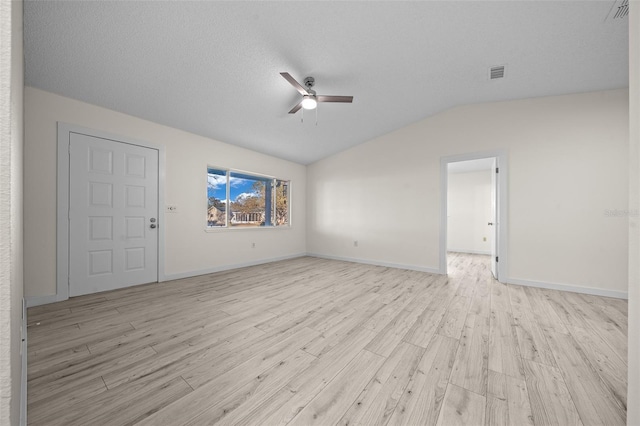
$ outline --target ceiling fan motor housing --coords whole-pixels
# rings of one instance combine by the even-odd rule
[[[306,87],[310,89],[310,88],[314,86],[315,82],[315,80],[313,77],[309,76],[304,79],[304,83]]]

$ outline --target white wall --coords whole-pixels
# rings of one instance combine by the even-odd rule
[[[630,171],[629,211],[634,212],[640,212],[640,47],[640,1],[632,1],[630,5],[629,28],[630,39],[629,44],[629,53],[630,133],[629,157]],[[629,226],[629,284],[628,327],[628,386],[627,401],[640,401],[640,221],[637,213],[630,215]],[[627,408],[627,425],[640,425],[640,403],[630,403]]]
[[[330,157],[308,166],[308,222],[307,233],[308,251],[319,255],[406,266],[417,269],[437,271],[439,258],[439,170],[441,157],[479,151],[503,149],[508,153],[509,180],[508,279],[535,284],[556,284],[625,297],[627,290],[627,216],[606,215],[606,211],[626,211],[628,198],[628,90],[619,90],[464,106],[449,110]],[[354,247],[353,240],[359,240],[359,247]]]
[[[482,254],[491,254],[491,237],[492,227],[487,224],[491,221],[491,170],[460,173],[448,173],[447,216],[447,251]]]
[[[178,206],[178,213],[165,215],[165,251],[165,274],[170,278],[194,275],[231,267],[305,254],[305,207],[306,167],[300,165],[206,138],[33,88],[27,86],[25,93],[25,168],[28,172],[25,177],[25,262],[28,266],[25,271],[25,294],[30,297],[52,295],[56,290],[56,254],[55,249],[56,209],[56,122],[60,121],[145,141],[164,147],[166,154],[165,203]],[[206,165],[232,168],[291,180],[292,225],[290,229],[267,229],[219,230],[205,233],[207,200],[206,195]],[[257,248],[250,247],[254,241]]]
[[[4,1],[0,3],[0,252],[0,425],[16,425],[20,423],[21,395],[21,372],[22,368],[21,347],[21,328],[23,285],[22,232],[22,164],[23,126],[23,64],[22,1],[9,2]]]

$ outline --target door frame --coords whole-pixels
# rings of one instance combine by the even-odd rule
[[[70,163],[69,158],[70,134],[74,133],[157,150],[158,154],[158,219],[159,223],[158,230],[157,276],[160,283],[165,280],[164,272],[165,254],[164,242],[165,238],[164,226],[165,222],[164,212],[165,152],[164,147],[135,139],[62,122],[57,122],[57,203],[56,210],[57,214],[56,227],[56,301],[69,299],[69,198]]]
[[[497,241],[498,269],[498,281],[507,282],[508,258],[508,196],[507,192],[508,184],[507,152],[501,149],[446,156],[440,158],[440,209],[439,274],[447,275],[447,207],[448,197],[448,164],[455,162],[491,158],[496,158],[499,170],[497,181],[498,193],[496,198],[497,208],[497,217],[496,232],[498,237]]]

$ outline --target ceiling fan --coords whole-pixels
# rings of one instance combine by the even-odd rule
[[[303,99],[289,111],[289,114],[293,114],[302,108],[304,109],[311,110],[316,108],[318,102],[329,102],[352,103],[353,99],[353,96],[339,96],[317,95],[316,93],[312,88],[315,83],[315,79],[312,77],[306,77],[304,80],[304,87],[300,84],[287,72],[281,72],[280,74],[299,92],[303,95]]]

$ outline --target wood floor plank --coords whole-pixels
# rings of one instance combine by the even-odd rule
[[[492,310],[490,319],[489,348],[489,354],[488,367],[494,371],[518,378],[524,378],[523,371],[522,360],[519,349],[516,333],[514,329],[512,315],[508,312],[500,310]]]
[[[516,306],[526,309],[532,309],[528,299],[523,287],[518,285],[508,285],[508,291],[510,302],[511,307]]]
[[[622,407],[626,408],[627,404],[626,389],[627,391],[627,365],[626,361],[595,333],[582,329],[574,327],[570,327],[571,333],[596,372],[611,391],[614,396]]]
[[[38,376],[42,370],[51,369],[55,370],[64,368],[64,366],[90,356],[91,353],[86,345],[81,345],[77,347],[65,348],[61,348],[59,352],[42,355],[37,352],[28,352],[28,379]]]
[[[220,315],[202,315],[202,319],[196,310],[195,316],[191,318],[184,316],[171,322],[172,327],[166,327],[167,322],[152,325],[152,323],[139,328],[130,330],[124,333],[90,343],[88,347],[92,354],[101,354],[123,346],[129,346],[131,347],[143,345],[154,346],[157,352],[161,352],[163,346],[171,346],[179,342],[183,342],[195,335],[201,335],[210,332],[216,332],[221,329],[240,320],[231,317],[226,314]],[[180,329],[180,333],[175,331]]]
[[[418,318],[424,312],[417,308],[412,310],[403,309],[390,323],[385,326],[365,349],[385,357],[390,355],[413,326]]]
[[[585,328],[588,330],[592,330],[607,342],[608,345],[617,353],[622,354],[626,354],[628,349],[628,338],[626,333],[622,331],[620,326],[614,323],[594,320],[587,318],[585,322],[589,325]]]
[[[505,376],[507,402],[508,406],[509,420],[511,424],[523,426],[534,425],[534,419],[530,404],[530,400],[527,388],[526,381],[509,376]]]
[[[35,402],[44,398],[52,394],[57,394],[63,397],[66,392],[79,386],[84,386],[85,383],[114,371],[125,369],[141,360],[152,358],[155,354],[152,348],[148,347],[137,348],[132,351],[127,348],[122,351],[114,351],[103,356],[94,357],[90,357],[81,362],[69,366],[61,370],[42,376],[33,379],[28,382],[28,401]]]
[[[423,348],[402,342],[397,347],[395,351],[390,355],[371,381],[367,385],[338,423],[342,425],[360,425],[365,426],[386,425],[395,409],[404,391],[415,371],[425,351]]]
[[[363,325],[363,327],[374,331],[380,331],[386,327],[415,297],[415,293],[406,295],[398,296],[372,315]],[[379,300],[384,303],[383,299]]]
[[[94,330],[80,329],[77,324],[65,327],[58,332],[50,332],[43,336],[39,337],[35,333],[31,335],[33,337],[34,343],[30,345],[29,351],[34,351],[43,356],[56,353],[66,348],[84,345],[90,346],[97,342],[117,336],[134,329],[129,323],[124,323],[112,326],[107,326],[99,331]]]
[[[53,321],[57,318],[63,318],[72,313],[71,308],[62,306],[58,304],[50,304],[48,305],[42,305],[34,307],[28,309],[27,314],[27,327],[29,328],[38,325],[39,322],[48,321]],[[53,306],[58,305],[59,307]]]
[[[491,299],[488,293],[488,285],[485,283],[481,283],[478,285],[486,287],[484,289],[479,287],[473,297],[470,305],[469,312],[479,316],[490,317],[491,305],[490,303]]]
[[[308,368],[286,385],[278,392],[245,417],[238,420],[238,425],[252,425],[257,424],[274,425],[284,425],[291,421],[350,361],[375,337],[376,332],[360,327],[343,339],[344,344],[337,346],[319,358]]]
[[[530,400],[527,388],[526,381],[489,370],[487,396],[487,419],[486,424],[503,423],[506,418],[507,424],[520,425],[533,425],[533,416],[530,406]]]
[[[443,336],[458,339],[462,332],[466,318],[466,315],[469,309],[472,300],[468,297],[458,295],[454,297],[450,303],[444,316],[438,328],[437,333]]]
[[[80,407],[76,410],[48,419],[42,424],[54,426],[63,426],[71,424],[96,425],[134,425],[154,412],[189,394],[193,391],[186,382],[179,377],[150,389],[148,393],[129,400],[120,399],[118,403],[111,406],[107,405],[96,406],[89,410],[84,407]]]
[[[594,424],[621,425],[626,425],[626,407],[621,407],[620,402],[603,382],[593,367],[588,361],[584,353],[573,337],[567,337],[561,334],[549,332],[547,338],[555,356],[556,361],[582,421],[586,425]]]
[[[570,334],[560,317],[552,307],[548,300],[542,292],[542,289],[530,287],[525,287],[523,289],[528,299],[535,316],[537,322],[543,329],[565,334]]]
[[[523,358],[552,366],[556,366],[555,360],[544,335],[544,330],[536,323],[534,313],[529,309],[523,308],[519,310],[514,309],[513,319],[520,353]]]
[[[257,313],[247,317],[240,315],[233,317],[223,317],[219,320],[213,320],[208,323],[194,327],[190,325],[185,325],[181,328],[186,332],[178,333],[174,333],[168,336],[164,333],[152,331],[148,333],[153,333],[156,338],[149,343],[157,353],[161,354],[170,352],[179,348],[183,348],[187,347],[191,350],[212,345],[220,341],[228,339],[243,331],[250,329],[255,329],[254,325],[274,316],[268,312]],[[252,335],[261,335],[256,333]],[[262,331],[262,335],[266,334]]]
[[[445,393],[458,344],[458,340],[436,334],[426,349],[425,353],[389,421],[388,425],[411,425],[436,424]]]
[[[485,423],[485,417],[486,401],[484,397],[475,393],[450,383],[446,391],[443,404],[437,423],[438,426],[454,426],[456,425],[465,426],[476,422],[481,425]]]
[[[254,328],[248,328],[224,339],[213,339],[211,344],[202,343],[196,346],[191,346],[186,349],[181,347],[164,353],[158,353],[150,360],[136,363],[127,368],[104,373],[103,378],[109,387],[113,388],[128,382],[136,381],[141,378],[152,377],[157,375],[172,378],[179,375],[185,375],[191,370],[210,363],[218,365],[219,370],[229,366],[230,353],[251,346],[255,343],[259,348],[264,339],[268,338],[265,333]],[[232,358],[232,364],[239,361]]]
[[[258,376],[246,385],[234,392],[228,397],[212,406],[193,420],[193,424],[206,424],[233,425],[247,413],[253,411],[281,389],[285,385],[308,368],[317,358],[303,351],[299,350],[289,357]]]
[[[559,369],[527,360],[523,360],[524,365],[527,388],[530,399],[533,418],[535,425],[556,425],[577,426],[583,424],[562,376]]]
[[[408,331],[403,340],[414,345],[426,348],[436,333],[442,321],[447,309],[447,306],[442,306],[436,310],[426,309],[416,321],[410,330]]]
[[[487,395],[486,398],[485,421],[485,426],[508,426],[511,424],[509,420],[508,405],[506,400]]]
[[[584,328],[588,327],[584,313],[580,308],[567,302],[567,301],[562,292],[554,290],[542,289],[540,291],[546,299],[549,305],[557,314],[565,325],[570,325]]]
[[[465,326],[463,330],[449,382],[456,385],[481,395],[485,395],[487,389],[489,341],[489,318],[475,315],[469,314],[466,320]]]
[[[501,373],[496,372],[492,370],[488,370],[487,387],[487,395],[497,398],[497,399],[506,400],[507,398],[506,378],[507,376]]]
[[[258,338],[247,342],[230,353],[225,353],[223,357],[208,357],[204,362],[200,362],[192,368],[184,369],[182,375],[184,378],[192,387],[197,388],[235,368],[244,362],[257,356],[266,356],[282,345],[290,350],[298,349],[314,338],[318,333],[301,325],[289,329],[277,331],[269,334],[259,336]]]
[[[88,317],[86,312],[81,311],[79,312],[71,311],[67,314],[63,316],[59,316],[49,319],[39,321],[31,325],[31,331],[35,336],[39,333],[46,335],[50,334],[52,330],[71,325],[77,325],[81,328],[80,324],[88,321],[88,320],[105,324],[112,319],[117,319],[120,323],[125,322],[120,320],[121,314],[116,309],[109,307],[98,307],[92,309],[90,317]]]
[[[63,396],[58,393],[52,394],[35,401],[30,401],[28,405],[29,417],[29,421],[35,423],[46,423],[49,419],[56,418],[56,414],[62,403],[67,407],[82,403],[106,391],[107,387],[101,377],[96,377],[85,382],[81,386],[65,389]]]
[[[491,308],[493,311],[497,310],[507,312],[511,312],[511,302],[509,296],[508,287],[504,284],[494,280],[492,280],[490,284],[491,298]]]
[[[307,343],[302,349],[315,356],[321,356],[328,352],[342,341],[342,339],[360,326],[371,317],[371,315],[384,305],[375,303],[375,308],[371,311],[364,311],[362,312],[354,311],[341,322],[336,324],[332,327]]]
[[[335,424],[344,414],[384,362],[386,358],[364,349],[314,398],[300,412],[288,425],[295,426]]]
[[[281,362],[285,363],[285,360],[298,351],[300,347],[317,333],[304,327],[285,339],[269,347],[250,358],[223,373],[212,378],[192,375],[183,378],[193,388],[193,392],[171,405],[154,413],[139,424],[153,425],[163,421],[169,424],[179,424],[192,421],[203,414],[210,406],[207,402],[213,399],[223,400],[229,397],[243,386]]]

